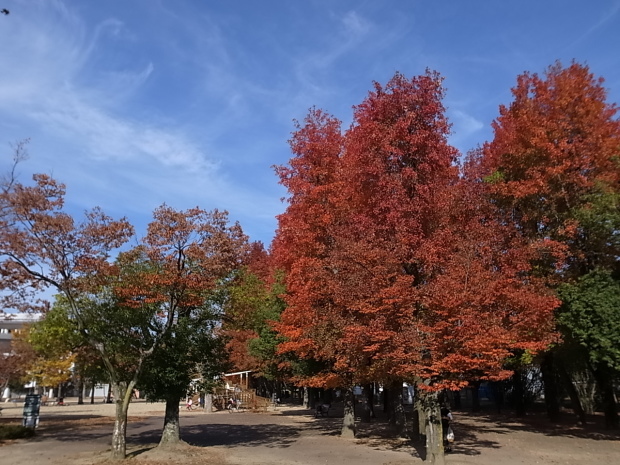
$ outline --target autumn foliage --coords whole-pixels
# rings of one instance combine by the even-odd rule
[[[503,364],[514,349],[540,350],[550,341],[552,312],[558,303],[532,275],[531,265],[540,250],[520,237],[513,224],[502,220],[495,206],[485,200],[485,185],[460,177],[456,163],[457,151],[448,144],[449,125],[443,112],[441,78],[434,71],[409,79],[397,73],[385,87],[379,84],[355,110],[353,125],[343,133],[337,120],[314,108],[290,140],[294,156],[288,167],[277,168],[281,181],[290,191],[289,208],[279,219],[279,229],[273,246],[278,263],[286,270],[287,304],[279,330],[288,340],[280,349],[324,362],[324,369],[305,381],[324,386],[394,379],[425,380],[424,388],[435,390],[464,386],[470,379],[501,379],[509,375]]]
[[[615,105],[607,103],[603,82],[576,62],[564,69],[558,62],[541,75],[526,73],[518,77],[511,104],[503,106],[493,124],[494,138],[463,158],[449,142],[450,126],[443,103],[444,93],[441,75],[431,71],[409,78],[397,73],[384,85],[377,83],[353,112],[352,124],[344,130],[340,120],[315,107],[297,124],[289,142],[293,156],[288,164],[275,169],[289,195],[270,251],[258,243],[249,244],[238,223],[229,224],[226,212],[196,208],[178,211],[164,204],[155,210],[145,237],[136,246],[111,255],[132,237],[133,229],[126,219],[114,220],[95,207],[79,223],[64,210],[65,186],[47,175],[36,175],[31,185],[20,184],[12,176],[0,182],[0,268],[2,303],[8,308],[31,310],[37,303],[32,296],[47,286],[62,294],[72,322],[102,357],[119,398],[113,456],[123,457],[128,402],[139,377],[150,380],[149,396],[167,401],[163,443],[179,440],[179,400],[208,351],[219,357],[221,336],[225,334],[230,363],[276,381],[294,372],[293,380],[305,386],[344,388],[346,421],[354,423],[352,386],[372,382],[401,389],[403,380],[417,385],[418,406],[425,403],[429,458],[440,454],[437,392],[464,388],[470,381],[507,379],[511,373],[505,361],[517,354],[537,355],[559,340],[555,326],[554,311],[565,335],[589,350],[589,363],[601,390],[610,426],[618,424],[614,390],[618,362],[613,331],[598,331],[601,321],[611,321],[617,304],[620,239],[620,123]],[[19,371],[13,366],[0,373],[4,384]]]
[[[514,99],[510,106],[500,106],[500,116],[493,122],[494,136],[492,141],[484,145],[479,162],[491,195],[498,206],[518,224],[524,234],[531,238],[547,238],[564,246],[564,252],[569,254],[569,263],[574,271],[590,269],[597,263],[587,236],[592,237],[592,231],[586,232],[578,217],[582,209],[592,209],[595,198],[617,191],[620,175],[618,148],[620,144],[620,121],[616,118],[617,106],[606,102],[606,93],[602,78],[596,78],[586,66],[575,63],[566,68],[557,63],[547,70],[544,76],[528,73],[521,75],[512,91]]]
[[[479,172],[477,178],[487,186],[488,196],[505,220],[514,222],[521,234],[533,244],[542,245],[547,252],[536,264],[537,275],[545,277],[551,288],[558,288],[563,304],[557,315],[567,344],[574,344],[574,350],[589,361],[588,370],[596,380],[608,426],[616,427],[620,424],[612,380],[618,373],[613,367],[615,339],[609,329],[615,324],[613,311],[617,297],[620,214],[620,150],[620,123],[617,106],[608,102],[602,78],[596,78],[586,66],[574,63],[565,68],[558,62],[541,75],[524,72],[513,89],[513,103],[500,107],[500,114],[493,124],[494,138],[472,159]],[[575,360],[562,360],[562,350],[548,352],[543,368],[549,373],[547,380],[553,379],[553,371],[559,369],[566,373]],[[546,395],[550,416],[559,414],[559,405],[552,406],[553,395]],[[573,394],[573,407],[584,423],[585,419],[578,397]],[[607,348],[603,350],[593,350],[601,340]]]

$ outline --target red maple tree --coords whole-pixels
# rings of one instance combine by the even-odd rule
[[[493,205],[485,203],[481,184],[460,179],[456,163],[457,151],[448,144],[449,125],[443,111],[441,77],[435,72],[408,79],[397,73],[384,88],[379,84],[355,110],[353,126],[342,136],[339,122],[314,109],[291,140],[294,155],[290,168],[280,168],[278,173],[291,194],[287,211],[279,217],[280,225],[274,244],[278,261],[287,272],[287,305],[279,329],[288,339],[281,349],[328,362],[324,370],[309,380],[317,385],[350,387],[354,383],[376,380],[405,379],[418,382],[428,394],[427,433],[430,454],[440,456],[437,392],[444,388],[459,388],[474,376],[499,378],[507,376],[501,365],[513,348],[539,349],[548,341],[549,321],[556,302],[531,279],[529,262],[536,251],[520,240],[511,225],[499,221]],[[347,423],[346,406],[343,433],[355,427]],[[534,323],[541,331],[530,331]]]
[[[489,186],[494,202],[532,239],[548,238],[567,247],[573,269],[593,266],[592,259],[584,254],[588,247],[580,236],[580,226],[574,215],[580,208],[588,206],[592,199],[591,194],[616,190],[620,179],[620,172],[617,157],[620,140],[620,122],[615,116],[619,108],[606,102],[606,93],[602,78],[596,78],[585,65],[574,63],[565,68],[558,62],[547,70],[544,76],[528,73],[520,75],[512,92],[514,99],[510,106],[500,106],[500,115],[493,123],[494,139],[485,145],[478,156],[483,178]]]
[[[500,116],[493,122],[494,138],[472,158],[479,170],[478,179],[488,186],[489,197],[499,209],[506,221],[514,222],[527,240],[547,250],[546,257],[537,263],[537,272],[547,277],[551,287],[570,282],[597,270],[616,272],[620,245],[617,236],[620,219],[617,206],[620,193],[620,165],[617,160],[620,143],[620,123],[617,105],[606,102],[607,92],[603,85],[604,80],[593,75],[587,66],[576,63],[564,68],[559,62],[547,69],[544,75],[525,73],[518,77],[516,86],[512,89],[513,99],[510,105],[500,107]],[[542,364],[548,412],[551,417],[559,414],[560,406],[554,393],[553,370],[560,353],[548,351]],[[607,423],[618,425],[617,409],[611,378],[602,371],[594,368],[593,372],[603,393]],[[572,405],[585,423],[585,414],[576,400]],[[564,328],[570,339],[572,329],[579,331],[579,326],[571,329]],[[589,326],[590,322],[580,321],[580,325]],[[593,306],[592,315],[598,310]]]

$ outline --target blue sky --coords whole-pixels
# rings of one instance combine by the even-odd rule
[[[375,81],[385,83],[397,70],[410,77],[430,67],[445,76],[447,114],[454,126],[451,141],[462,153],[491,138],[490,123],[497,115],[499,104],[507,104],[517,75],[524,71],[541,72],[557,60],[587,63],[595,74],[606,78],[610,101],[620,103],[620,0],[579,1],[575,0],[436,1],[408,0],[359,1],[339,0],[173,0],[1,0],[0,7],[10,9],[10,16],[0,16],[0,172],[7,170],[12,142],[30,137],[30,158],[19,170],[24,181],[34,172],[47,172],[68,185],[68,209],[75,214],[97,205],[114,217],[127,216],[142,235],[153,209],[164,202],[178,209],[193,207],[226,209],[252,239],[270,243],[285,192],[278,184],[271,166],[286,163],[291,156],[287,143],[295,119],[303,119],[311,106],[319,106],[349,124],[353,105],[360,103]]]

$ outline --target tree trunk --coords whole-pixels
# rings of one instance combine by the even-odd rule
[[[372,409],[372,405],[373,401],[372,402],[373,395],[372,388],[372,384],[364,385],[364,390],[362,400],[362,411],[360,417],[361,421],[365,423],[369,423],[373,415]]]
[[[303,390],[303,406],[306,408],[310,408],[310,402],[309,389],[308,387],[304,387]]]
[[[85,385],[84,380],[80,372],[78,375],[77,391],[78,389],[78,405],[83,405],[84,403],[84,389]]]
[[[545,402],[548,416],[551,421],[555,421],[559,418],[560,412],[560,395],[558,387],[558,376],[553,352],[549,351],[544,356],[541,365],[541,369],[544,386],[544,390]]]
[[[456,410],[460,410],[461,408],[461,394],[460,390],[456,390],[458,391],[454,391],[453,395],[454,409]]]
[[[112,439],[111,458],[113,460],[123,460],[126,456],[126,440],[127,418],[128,407],[131,399],[129,386],[133,387],[133,381],[128,387],[126,383],[122,382],[113,384],[112,388],[114,392],[115,400],[115,421]]]
[[[606,428],[613,429],[617,429],[620,425],[618,414],[618,410],[616,398],[614,391],[613,378],[608,367],[604,366],[600,366],[593,372],[601,393],[605,418]]]
[[[520,417],[525,416],[526,412],[526,398],[525,400],[526,392],[524,374],[521,368],[515,369],[512,377],[513,391],[513,398],[512,400],[516,415]]]
[[[383,412],[387,414],[387,417],[389,421],[390,419],[390,400],[389,385],[385,385],[383,389],[382,395],[383,407]]]
[[[472,412],[477,412],[481,410],[480,403],[479,391],[480,385],[480,381],[475,381],[473,382],[472,383],[471,389],[472,397],[472,404],[471,408]]]
[[[501,414],[503,406],[504,406],[505,388],[503,381],[495,381],[489,384],[491,384],[496,411],[497,414]],[[458,408],[455,403],[455,408]]]
[[[318,393],[317,388],[307,388],[308,392],[308,396],[309,408],[313,409],[316,407],[318,399],[317,400]]]
[[[368,408],[370,412],[370,418],[375,418],[375,383],[371,383],[366,386],[365,395],[366,393],[366,402],[368,406]]]
[[[355,420],[355,402],[353,390],[352,386],[348,386],[344,391],[344,413],[343,424],[341,432],[341,437],[350,438],[354,438],[356,433]]]
[[[161,439],[159,445],[161,447],[178,444],[180,441],[180,434],[179,411],[180,397],[175,399],[170,399],[166,400],[166,404],[164,424]]]
[[[590,415],[595,412],[597,389],[597,383],[594,377],[592,368],[588,367],[587,369],[580,370],[574,373],[571,373],[570,378],[576,391],[577,391],[580,402],[585,414]]]
[[[426,444],[426,458],[425,462],[436,465],[445,465],[445,461],[443,441],[443,434],[441,422],[441,415],[439,401],[437,392],[426,392],[421,395],[421,404],[423,408],[425,420]]]
[[[412,414],[412,428],[411,439],[414,441],[420,441],[423,436],[422,430],[420,426],[420,418],[419,411],[417,408],[416,403],[414,403]]]
[[[390,384],[389,389],[390,419],[390,424],[394,426],[396,433],[399,437],[406,437],[407,433],[406,417],[403,405],[403,395],[402,380],[398,380]]]
[[[413,432],[413,439],[421,441],[425,440],[426,430],[426,413],[424,408],[423,397],[423,392],[416,387],[415,395],[414,399]]]
[[[568,393],[571,400],[571,406],[575,414],[579,420],[582,425],[586,425],[586,415],[584,410],[582,404],[579,394],[573,383],[571,376],[567,371],[563,364],[560,363],[558,366],[558,371],[564,386],[564,387]]]

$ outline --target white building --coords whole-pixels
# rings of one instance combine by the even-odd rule
[[[42,318],[42,314],[20,314],[0,313],[0,354],[7,355],[12,351],[11,342],[14,334],[22,329],[24,325],[33,323],[38,321]],[[10,392],[7,387],[1,394],[0,397],[5,398],[10,397]]]

